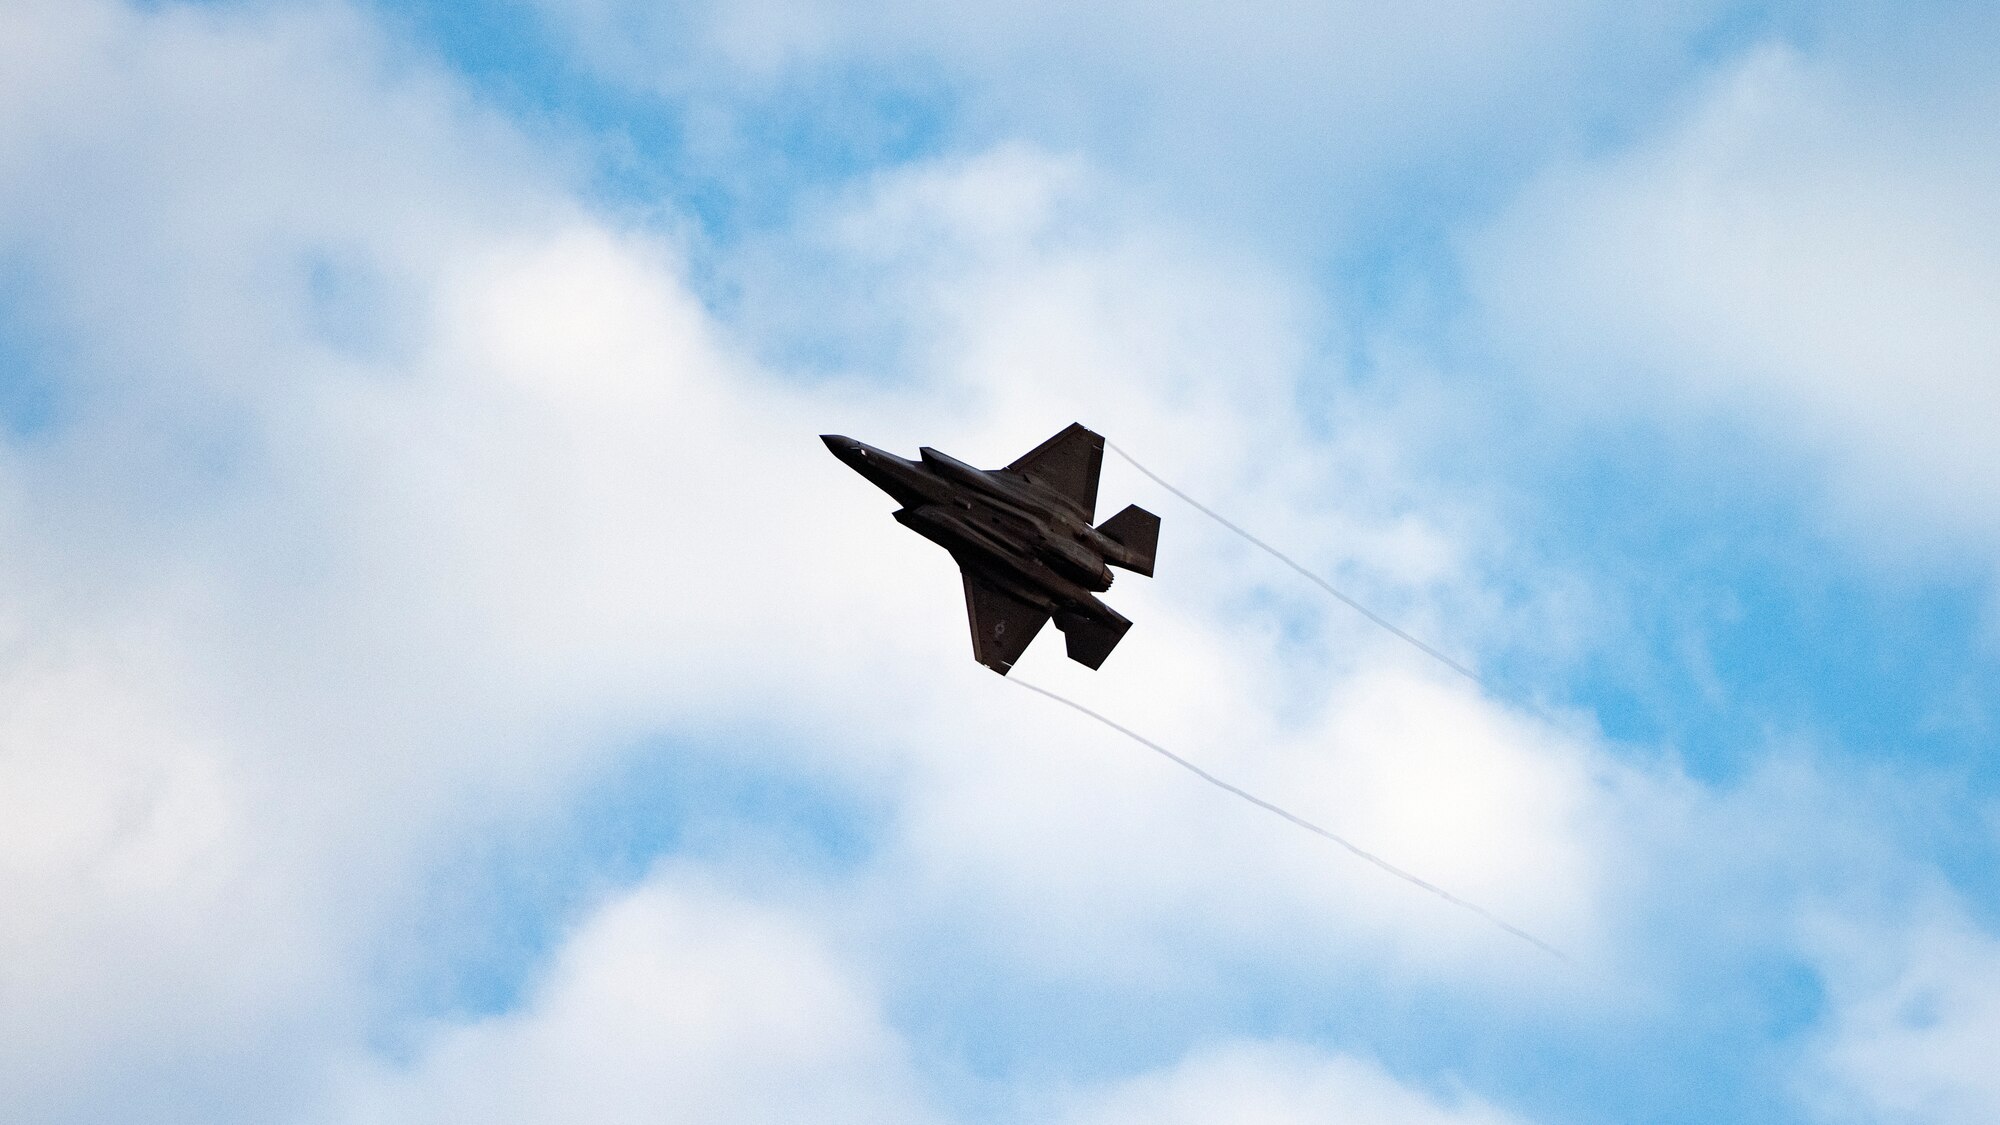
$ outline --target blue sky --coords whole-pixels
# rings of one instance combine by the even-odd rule
[[[2000,1116],[2000,771],[1994,754],[2000,689],[1999,22],[1985,5],[1466,0],[1411,12],[1355,4],[747,3],[14,0],[0,20],[0,778],[0,1108],[18,1121],[1130,1123],[1988,1122]],[[1112,459],[1102,497],[1164,515],[1160,572],[1109,596],[1138,626],[1097,674],[1037,644],[1018,669],[1569,950],[1567,966],[1234,801],[966,660],[956,575],[815,440],[824,431],[996,465],[1078,419],[1481,672],[1474,686],[1402,646]]]

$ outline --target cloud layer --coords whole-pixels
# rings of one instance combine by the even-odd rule
[[[1686,1061],[1653,1089],[1720,1070],[1741,1089],[1825,1081],[1840,1097],[1788,1096],[1784,1113],[1971,1120],[1993,1102],[1978,1066],[1992,945],[1896,819],[1926,780],[1885,768],[1861,797],[1839,763],[1770,748],[1733,787],[1687,780],[1668,749],[1619,745],[1582,706],[1514,701],[1450,678],[1111,463],[1104,495],[1162,507],[1171,561],[1110,597],[1141,625],[1101,674],[1033,649],[1020,674],[1081,698],[1572,952],[1573,969],[1207,789],[966,662],[955,574],[814,440],[827,431],[994,464],[1081,418],[1444,646],[1483,666],[1602,626],[1514,592],[1548,557],[1422,463],[1440,383],[1372,387],[1329,340],[1348,330],[1289,257],[1187,217],[1255,173],[1269,192],[1335,180],[1333,153],[1385,182],[1417,133],[1455,160],[1541,106],[1570,106],[1613,56],[1667,76],[1693,26],[1567,5],[1468,6],[1450,34],[1354,9],[1152,21],[1115,6],[1052,40],[1022,11],[942,36],[916,7],[845,21],[811,6],[684,10],[680,27],[609,2],[554,13],[595,61],[682,104],[850,60],[941,67],[976,108],[940,151],[804,190],[781,226],[729,241],[680,236],[592,198],[588,158],[501,114],[372,11],[340,5],[128,5],[16,3],[0,19],[0,332],[10,375],[0,455],[0,700],[0,1012],[0,1103],[21,1120],[612,1121],[1350,1120],[1481,1123],[1594,1119],[1647,1046],[1702,1030],[1757,1046],[1748,1062]],[[1671,396],[1804,404],[1780,437],[1838,450],[1855,490],[1919,491],[1934,520],[1982,536],[1981,331],[1983,169],[1875,98],[1778,49],[1747,56],[1642,145],[1550,171],[1466,246],[1479,344],[1569,379],[1610,356]],[[1702,1001],[1766,961],[1800,967],[1824,992],[1784,1035]],[[657,830],[630,856],[600,815],[610,792]],[[880,367],[785,342],[888,340]],[[1898,333],[1923,339],[1925,395],[1909,399]],[[1909,938],[1868,959],[1835,939],[1870,927]],[[623,50],[687,32],[662,72]],[[502,982],[478,1004],[435,983],[485,973]],[[1944,159],[1951,176],[1905,175],[1897,147]],[[1214,179],[1183,194],[1134,187],[1195,168]],[[1602,1067],[1567,1084],[1545,1080],[1563,1056]],[[1613,52],[1638,19],[1650,48]]]

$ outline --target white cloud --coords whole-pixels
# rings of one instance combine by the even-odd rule
[[[1067,1125],[1173,1125],[1223,1121],[1253,1125],[1506,1125],[1521,1120],[1463,1095],[1435,1099],[1399,1083],[1376,1066],[1357,1059],[1287,1044],[1233,1044],[1205,1048],[1163,1072],[1144,1075],[1082,1100],[1082,1105],[1060,1119]]]
[[[763,766],[866,785],[894,809],[851,924],[881,934],[926,911],[957,912],[1037,972],[1101,970],[1137,952],[1166,981],[1219,950],[1308,964],[1472,982],[1510,1002],[1543,1003],[1540,956],[1003,685],[968,662],[949,562],[887,521],[887,504],[827,458],[815,435],[836,430],[905,450],[925,440],[997,464],[1076,416],[1090,420],[1310,559],[1397,603],[1458,651],[1496,630],[1490,614],[1450,630],[1493,562],[1478,525],[1402,478],[1393,417],[1375,415],[1325,442],[1304,432],[1291,399],[1308,354],[1298,293],[1284,278],[1154,228],[1085,165],[1016,147],[887,175],[828,216],[819,236],[915,338],[928,370],[904,384],[790,381],[747,360],[689,290],[672,245],[607,223],[570,199],[560,171],[348,11],[61,6],[9,11],[41,74],[0,88],[0,242],[30,265],[68,338],[56,422],[10,442],[0,463],[0,518],[20,550],[3,571],[8,691],[30,701],[5,721],[0,995],[35,1024],[7,1027],[0,1099],[30,1118],[147,1116],[146,1076],[166,1073],[188,1117],[269,1119],[329,1054],[355,1050],[399,1000],[369,990],[439,857],[483,831],[556,808],[643,733],[750,719],[799,732],[788,744],[736,748]],[[1283,626],[1320,612],[1240,544],[1171,507],[1114,464],[1104,495],[1162,506],[1171,555],[1157,580],[1122,582],[1111,599],[1141,623],[1103,674],[1075,672],[1045,640],[1022,668],[1556,941],[1595,946],[1618,804],[1590,738],[1519,718],[1413,670],[1420,659],[1329,615],[1339,654],[1288,665],[1271,654]],[[648,891],[589,925],[526,1013],[436,1035],[421,1079],[365,1078],[359,1096],[382,1115],[460,1115],[492,1068],[518,1073],[522,1098],[659,1087],[635,1055],[652,1032],[688,1035],[685,1081],[776,1043],[782,1076],[714,1087],[712,1108],[806,1084],[855,1108],[909,1096],[872,1005],[802,922],[674,888]],[[757,977],[778,961],[828,1022],[823,1042],[791,1025],[781,1004],[694,1022],[675,997]],[[843,1086],[848,1062],[879,1068],[881,1085]],[[620,1007],[622,981],[656,987],[636,1012]]]
[[[348,1076],[324,1120],[379,1125],[480,1121],[503,1125],[566,1122],[823,1122],[916,1123],[935,1118],[924,1106],[899,1039],[885,1026],[867,989],[822,943],[807,920],[733,898],[686,872],[667,872],[599,910],[571,936],[522,1010],[481,1022],[437,1028],[422,1037],[406,1067],[375,1066]]]
[[[1040,971],[1130,983],[1179,972],[1222,949],[1245,953],[1303,983],[1345,980],[1357,964],[1430,978],[1535,1006],[1572,997],[1583,979],[1530,945],[1198,780],[1116,734],[1024,693],[1007,692],[975,731],[939,738],[951,758],[908,795],[904,862],[957,919]],[[1580,745],[1538,723],[1520,723],[1450,688],[1395,673],[1353,679],[1310,724],[1287,728],[1233,701],[1257,695],[1248,655],[1233,669],[1229,648],[1196,662],[1179,645],[1170,659],[1134,660],[1119,673],[1093,680],[1033,668],[1019,673],[1085,699],[1219,774],[1470,900],[1588,963],[1601,956],[1601,895],[1613,869],[1636,861],[1617,823],[1627,802],[1647,799],[1653,783],[1612,770]]]
[[[1731,5],[1719,1],[1646,7],[1565,0],[1473,0],[1426,8],[1271,0],[1259,3],[944,4],[918,0],[861,7],[802,0],[662,6],[629,0],[542,0],[544,17],[573,40],[580,56],[612,78],[704,108],[690,117],[695,146],[739,153],[728,123],[731,104],[877,67],[946,87],[967,134],[1027,138],[1058,149],[1081,149],[1102,165],[1147,181],[1157,197],[1195,203],[1203,217],[1327,246],[1354,228],[1353,197],[1434,162],[1541,148],[1585,120],[1599,122],[1631,113],[1678,76],[1681,45]]]
[[[2000,414],[2000,322],[1990,311],[2000,287],[2000,161],[1996,163],[1990,78],[1938,82],[1923,100],[1906,99],[1839,65],[1771,47],[1714,83],[1673,128],[1621,155],[1552,173],[1471,251],[1483,326],[1525,367],[1545,376],[1557,395],[1601,407],[1726,417],[1831,469],[1834,497],[1872,544],[1942,533],[1991,545],[2000,534],[2000,445],[1990,419]]]
[[[596,910],[565,942],[522,1007],[501,1017],[429,1027],[418,1036],[406,1063],[370,1062],[349,1070],[307,1120],[374,1125],[477,1120],[499,1123],[566,1121],[746,1122],[855,1121],[908,1123],[958,1120],[929,1104],[898,1034],[884,1022],[868,978],[826,945],[823,919],[793,908],[752,902],[718,889],[698,871],[670,867]],[[1016,1098],[1066,1125],[1225,1120],[1270,1125],[1292,1122],[1367,1122],[1382,1125],[1505,1125],[1520,1121],[1447,1084],[1442,1096],[1405,1085],[1371,1062],[1289,1043],[1242,1041],[1202,1047],[1162,1070],[1057,1094],[1017,1091]]]
[[[1802,1079],[1807,1098],[1831,1121],[1885,1122],[1900,1125],[1970,1125],[2000,1118],[2000,1076],[1993,1064],[1995,1042],[2000,1042],[2000,943],[1953,911],[1933,909],[1892,928],[1821,925],[1821,964],[1827,976],[1831,1019],[1819,1045],[1817,1063]]]

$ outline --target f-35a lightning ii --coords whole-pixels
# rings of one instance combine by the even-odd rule
[[[1132,624],[1093,595],[1112,585],[1111,565],[1152,576],[1160,521],[1158,516],[1132,505],[1098,526],[1092,527],[1103,454],[1103,437],[1074,423],[1003,469],[981,470],[926,446],[913,462],[843,436],[823,435],[824,444],[840,459],[903,505],[893,518],[949,551],[961,568],[976,660],[1004,676],[1050,617],[1066,636],[1068,656],[1093,669],[1098,669]]]

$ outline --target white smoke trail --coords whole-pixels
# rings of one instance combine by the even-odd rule
[[[1207,771],[1132,730],[1091,709],[1037,685],[1010,676],[1008,682],[1036,693],[1090,717],[1161,755],[1210,784],[1334,843],[1361,859],[1392,875],[1477,915],[1506,932],[1527,942],[1566,963],[1571,961],[1563,952],[1523,930],[1501,919],[1485,909],[1394,865],[1324,828],[1211,774]]]
[[[1323,578],[1157,475],[1115,444],[1106,440],[1105,445],[1143,475],[1216,522],[1270,555],[1371,621],[1483,688],[1484,683],[1476,672],[1404,630],[1335,587]]]

